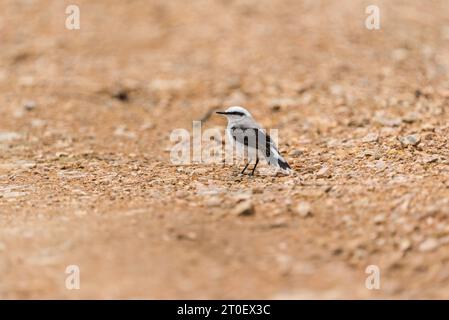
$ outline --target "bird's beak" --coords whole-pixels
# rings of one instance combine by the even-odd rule
[[[225,115],[228,114],[226,112],[218,111],[215,113]]]

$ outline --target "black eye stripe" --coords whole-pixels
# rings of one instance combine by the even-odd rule
[[[235,111],[231,112],[228,112],[225,114],[230,115],[237,115],[242,116],[245,114],[242,112]]]

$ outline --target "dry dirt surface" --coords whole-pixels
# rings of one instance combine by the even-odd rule
[[[449,298],[449,28],[449,1],[375,1],[380,9],[380,30],[368,30],[365,25],[367,1],[236,0],[232,1],[56,0],[1,0],[0,11],[0,299],[31,298],[193,298],[292,298]],[[275,175],[263,163],[255,176],[239,175],[237,165],[197,163],[177,166],[170,161],[171,131],[180,127],[192,131],[192,121],[203,119],[202,129],[226,127],[225,119],[209,112],[236,104],[245,106],[264,127],[279,129],[279,149],[297,173],[289,176]],[[66,29],[66,6],[75,2],[81,10],[80,30]],[[80,268],[80,290],[66,289],[66,267],[74,264]],[[370,291],[365,285],[368,265],[380,268],[380,289]]]

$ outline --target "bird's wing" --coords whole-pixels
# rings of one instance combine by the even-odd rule
[[[250,148],[256,149],[267,157],[270,155],[270,152],[277,151],[276,145],[274,143],[271,138],[264,130],[257,127],[233,126],[229,128],[231,137],[234,141],[243,145]]]
[[[229,127],[231,137],[234,141],[243,145],[249,148],[256,149],[258,153],[262,154],[270,165],[277,167],[279,167],[284,170],[290,170],[291,168],[285,160],[280,154],[275,144],[270,137],[264,130],[257,127],[235,126]]]

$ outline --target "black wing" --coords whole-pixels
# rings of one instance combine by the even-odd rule
[[[270,136],[262,130],[258,128],[245,128],[236,126],[230,128],[230,132],[233,140],[244,145],[245,147],[249,147],[257,150],[263,153],[266,157],[270,157],[273,149],[277,152],[276,146],[274,144]]]

